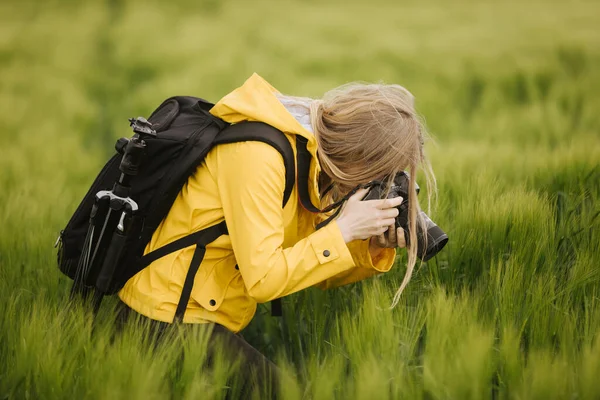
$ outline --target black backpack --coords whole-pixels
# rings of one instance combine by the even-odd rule
[[[116,187],[115,183],[122,177],[122,146],[128,139],[121,139],[116,145],[118,152],[106,163],[59,237],[58,262],[60,270],[82,288],[91,288],[100,292],[100,296],[117,293],[128,280],[152,262],[169,253],[196,244],[196,249],[186,278],[174,320],[182,320],[188,303],[195,276],[204,255],[205,246],[227,232],[227,228],[224,222],[184,237],[143,256],[144,250],[156,229],[168,213],[176,197],[189,177],[200,164],[211,149],[219,144],[247,141],[260,141],[273,146],[282,155],[286,170],[286,182],[282,207],[287,203],[296,179],[296,173],[293,150],[287,138],[280,130],[261,122],[243,122],[231,125],[209,113],[214,104],[195,97],[177,96],[165,100],[148,118],[155,136],[144,136],[145,150],[144,158],[127,188],[128,196],[136,202],[137,209],[128,223],[126,236],[114,235],[113,240],[121,240],[121,251],[113,254],[108,262],[111,270],[109,275],[100,278],[97,271],[82,271],[82,266],[97,244],[90,221],[96,211],[95,203],[98,192],[105,193]],[[275,300],[272,304],[273,315],[281,315],[281,303]],[[96,230],[105,233],[103,226],[95,226]],[[307,171],[303,171],[301,178],[307,180]],[[297,138],[302,142],[300,147],[306,148],[303,138]],[[136,133],[132,139],[139,138],[140,133]],[[302,158],[309,162],[305,153]]]

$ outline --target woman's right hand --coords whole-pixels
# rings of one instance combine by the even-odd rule
[[[402,202],[402,197],[398,197],[390,199],[374,200],[361,201],[367,194],[370,189],[360,189],[354,195],[349,198],[336,221],[346,243],[360,239],[365,239],[382,234],[395,224],[395,219],[399,212],[397,208]]]

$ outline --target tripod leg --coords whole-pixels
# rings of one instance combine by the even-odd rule
[[[100,191],[97,196],[90,215],[90,219],[85,241],[80,256],[73,285],[71,291],[71,299],[78,297],[85,300],[89,298],[98,268],[97,265],[100,257],[96,257],[99,248],[102,249],[107,246],[109,237],[107,237],[106,227],[111,224],[114,217],[111,213],[109,197],[102,195]]]
[[[88,229],[78,264],[70,294],[70,298],[71,300],[77,297],[87,298],[90,290],[87,280],[89,272],[92,266],[92,256],[95,245],[98,241],[99,237],[97,229],[97,222],[106,218],[107,209],[106,202],[101,202],[97,199],[92,209]]]
[[[95,286],[93,304],[95,313],[99,309],[103,296],[109,291],[111,282],[112,282],[115,270],[125,246],[127,235],[117,229],[117,232],[113,235],[100,271],[97,278]]]
[[[72,300],[79,296],[84,296],[85,288],[85,270],[89,261],[88,259],[91,249],[91,245],[93,241],[94,225],[90,222],[80,257],[71,289],[70,294],[70,299]]]

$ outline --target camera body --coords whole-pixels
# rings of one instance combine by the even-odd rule
[[[402,228],[404,232],[406,243],[409,244],[409,228],[408,224],[409,196],[409,178],[407,173],[403,171],[397,174],[394,178],[392,186],[388,190],[387,186],[387,182],[379,182],[372,185],[368,193],[363,200],[371,200],[389,198],[402,197],[404,201],[396,208],[400,211],[395,221],[396,228]],[[438,253],[447,243],[449,239],[446,233],[440,228],[429,218],[425,212],[420,211],[420,216],[425,221],[424,227],[417,223],[417,255],[422,261],[427,261]],[[416,184],[417,195],[419,192],[419,188]]]

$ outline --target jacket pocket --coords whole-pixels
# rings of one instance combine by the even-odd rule
[[[206,310],[215,311],[221,307],[228,289],[232,281],[239,272],[235,267],[235,263],[232,264],[231,259],[224,259],[215,265],[202,284],[197,285],[193,291],[191,297]]]

